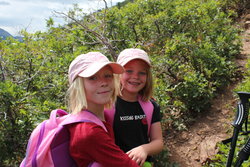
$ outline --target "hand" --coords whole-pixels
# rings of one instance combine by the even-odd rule
[[[145,150],[142,146],[137,146],[139,147],[136,147],[131,150],[127,152],[128,156],[133,160],[136,161],[137,164],[141,166],[143,165],[146,160],[147,156],[147,154]]]

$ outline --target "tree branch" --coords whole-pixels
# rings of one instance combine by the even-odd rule
[[[86,25],[84,24],[79,20],[78,20],[74,17],[70,15],[66,14],[62,12],[60,12],[54,11],[58,14],[70,19],[70,20],[74,21],[77,25],[81,26],[84,30],[92,34],[99,40],[100,40],[101,43],[107,47],[114,61],[115,61],[117,56],[114,48],[116,48],[110,43],[108,38],[107,38],[103,35],[102,35],[91,29]]]
[[[0,63],[0,67],[2,78],[1,76],[2,79],[0,80],[5,81],[6,78],[5,77],[4,72],[4,68],[2,64],[2,62],[4,62],[2,58],[2,55],[0,55],[0,61],[1,59]]]

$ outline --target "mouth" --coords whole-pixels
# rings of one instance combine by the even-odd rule
[[[101,91],[97,93],[99,94],[106,94],[111,92],[111,90],[104,90],[106,91]]]
[[[131,85],[138,86],[140,85],[140,82],[136,82],[129,81],[127,82]]]

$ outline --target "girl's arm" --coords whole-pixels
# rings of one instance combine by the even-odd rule
[[[127,153],[131,159],[135,160],[140,166],[142,166],[146,159],[148,155],[153,155],[158,153],[162,151],[163,147],[163,143],[162,130],[160,122],[156,122],[151,125],[150,138],[150,143],[141,145],[141,146],[136,147],[129,151]]]

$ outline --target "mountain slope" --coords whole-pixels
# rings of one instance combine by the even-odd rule
[[[8,37],[14,37],[12,35],[3,29],[0,28],[0,38],[5,39]]]
[[[0,40],[4,40],[8,38],[9,37],[15,38],[16,39],[20,41],[21,43],[23,40],[24,39],[20,36],[13,36],[8,32],[3,29],[0,28]]]

